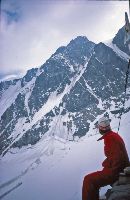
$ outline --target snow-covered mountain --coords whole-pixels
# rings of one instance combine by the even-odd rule
[[[39,68],[30,69],[23,78],[10,81],[0,82],[0,108],[0,152],[3,156],[11,147],[19,147],[36,144],[44,134],[51,135],[56,135],[61,138],[68,140],[73,140],[75,136],[82,137],[89,131],[90,125],[99,115],[103,114],[108,115],[109,111],[118,117],[120,112],[122,101],[124,97],[125,77],[128,64],[129,54],[129,49],[123,44],[124,32],[124,28],[121,28],[114,38],[111,44],[107,44],[103,43],[95,44],[87,39],[86,37],[80,36],[73,40],[65,47],[61,47]],[[130,111],[130,105],[126,108],[125,112]],[[130,97],[130,93],[127,93],[127,101]],[[130,82],[128,80],[128,87],[130,86]]]
[[[103,149],[103,142],[97,142],[98,134],[93,128],[99,117],[105,115],[110,117],[113,130],[117,131],[124,95],[126,73],[130,53],[127,45],[124,45],[124,28],[121,28],[114,38],[108,42],[95,44],[87,39],[86,37],[80,36],[73,40],[65,47],[61,47],[39,68],[30,69],[25,76],[19,79],[1,82],[0,87],[0,150],[1,157],[0,172],[0,199],[10,200],[21,200],[25,199],[32,200],[50,200],[54,199],[59,200],[77,200],[81,199],[81,193],[82,181],[85,174],[96,170],[101,169],[101,164],[104,158]],[[125,107],[121,121],[120,132],[124,139],[130,156],[130,144],[129,146],[130,137],[129,133],[130,127],[130,78],[129,76]]]

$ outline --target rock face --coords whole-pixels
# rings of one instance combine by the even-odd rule
[[[128,64],[129,51],[126,45],[124,47],[122,41],[124,38],[124,28],[121,28],[113,40],[113,48],[103,43],[95,44],[84,37],[80,36],[70,42],[67,46],[59,48],[40,68],[36,68],[29,70],[23,78],[9,82],[0,82],[0,89],[0,154],[4,154],[12,147],[21,147],[29,144],[34,145],[45,134],[55,134],[62,138],[67,139],[68,135],[82,137],[89,131],[90,125],[100,114],[108,115],[110,113],[115,117],[119,117],[119,115],[122,110],[121,106],[124,96],[125,76]],[[130,112],[130,106],[127,106],[123,112]],[[127,93],[126,100],[130,100],[130,92]],[[128,79],[128,87],[130,87],[130,82]]]
[[[111,189],[109,198],[106,199],[109,200],[130,200],[130,184],[125,184],[127,185],[119,185],[115,186]]]
[[[130,200],[130,167],[128,167],[127,170],[127,172],[123,173],[121,173],[117,182],[113,185],[112,189],[107,191],[106,196],[106,200]]]

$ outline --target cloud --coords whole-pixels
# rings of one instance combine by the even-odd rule
[[[26,0],[19,1],[17,0],[3,0],[1,5],[2,9],[1,20],[1,33],[0,46],[1,44],[0,53],[2,58],[0,62],[0,68],[1,74],[14,74],[26,71],[28,69],[42,65],[51,55],[58,47],[63,45],[67,45],[71,39],[73,39],[79,35],[84,35],[88,37],[88,39],[97,42],[111,38],[115,35],[119,28],[121,28],[124,24],[124,12],[127,11],[128,13],[128,3],[123,1],[119,2],[110,1],[96,1],[78,1],[80,0],[63,1],[31,0],[26,1]]]

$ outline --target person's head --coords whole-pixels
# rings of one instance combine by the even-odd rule
[[[104,117],[100,118],[98,121],[98,126],[99,132],[102,136],[103,135],[111,130],[110,121],[108,118]]]

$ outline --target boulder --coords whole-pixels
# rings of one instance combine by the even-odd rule
[[[119,178],[118,179],[112,186],[112,188],[107,191],[105,195],[106,196],[106,200],[130,200],[130,167],[128,167],[124,169],[124,172],[119,174]],[[103,198],[99,199],[102,200],[102,199]]]

